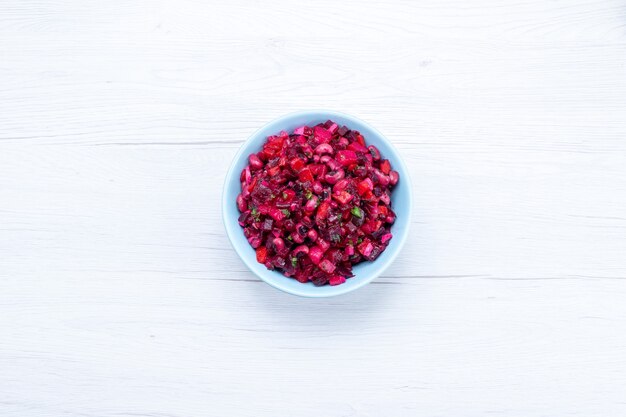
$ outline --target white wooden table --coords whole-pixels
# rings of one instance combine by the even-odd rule
[[[387,4],[356,1],[139,1],[3,0],[0,4],[0,413],[3,417],[376,416],[617,416],[626,414],[626,14],[623,1],[399,1]],[[325,107],[354,114],[376,126],[399,147],[411,169],[416,200],[411,238],[397,262],[378,281],[354,293],[333,299],[303,299],[278,292],[249,273],[227,242],[219,208],[223,177],[238,147],[257,127],[286,112]]]

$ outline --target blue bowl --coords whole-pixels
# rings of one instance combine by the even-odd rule
[[[228,236],[235,250],[249,269],[265,282],[276,288],[291,294],[308,297],[327,297],[347,293],[368,284],[383,272],[397,257],[408,237],[412,208],[412,199],[410,181],[408,171],[398,152],[382,134],[364,122],[352,116],[338,112],[322,110],[313,110],[294,113],[283,116],[267,124],[249,137],[236,154],[225,179],[222,201],[223,219]],[[353,130],[357,130],[365,137],[366,143],[375,145],[380,151],[382,156],[390,160],[393,169],[399,172],[400,179],[391,195],[392,205],[397,217],[392,229],[393,237],[385,251],[374,262],[362,262],[353,268],[354,276],[341,285],[317,287],[311,283],[301,283],[294,279],[286,277],[279,272],[266,269],[264,265],[257,262],[255,251],[249,244],[238,222],[239,212],[236,205],[236,198],[240,191],[239,175],[248,163],[248,155],[260,151],[267,137],[284,130],[290,133],[296,128],[303,125],[314,125],[329,119]]]

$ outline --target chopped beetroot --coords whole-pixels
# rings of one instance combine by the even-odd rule
[[[291,167],[295,172],[299,172],[304,168],[306,164],[306,160],[301,158],[293,158],[289,163]]]
[[[327,201],[323,201],[319,206],[317,210],[316,217],[316,221],[319,225],[321,223],[327,218],[329,209],[330,209],[330,205]]]
[[[368,191],[372,191],[373,189],[373,181],[369,178],[365,178],[364,180],[360,181],[357,185],[357,189],[359,194],[362,195],[366,194]]]
[[[304,183],[307,182],[312,182],[314,179],[313,175],[310,169],[306,168],[301,171],[300,172],[298,177],[300,182]]]
[[[335,157],[337,161],[338,162],[343,166],[347,166],[358,163],[357,162],[357,156],[355,152],[350,150],[341,150],[336,152]]]
[[[384,172],[382,173],[388,175],[389,175],[391,169],[390,162],[386,159],[382,161],[380,165],[380,171]]]
[[[351,142],[347,147],[347,149],[356,152],[360,152],[364,154],[368,152],[368,149],[364,146],[357,142]]]
[[[330,243],[321,238],[317,238],[316,242],[318,246],[323,252],[327,251],[330,247]]]
[[[256,257],[258,262],[261,263],[265,263],[267,256],[267,248],[265,247],[260,247],[256,249]]]
[[[346,191],[342,191],[339,193],[332,196],[343,205],[347,204],[347,203],[353,199],[352,195]]]
[[[268,137],[261,151],[248,156],[249,165],[240,174],[241,192],[236,199],[236,205],[241,214],[238,220],[250,245],[256,250],[257,261],[303,283],[311,282],[315,285],[340,285],[352,276],[352,266],[363,261],[373,261],[384,251],[392,237],[390,229],[395,220],[395,214],[391,207],[391,191],[399,180],[399,173],[393,170],[389,161],[381,157],[380,151],[373,145],[367,146],[364,137],[358,132],[329,120],[314,126],[297,127],[292,134],[282,132]]]
[[[319,126],[315,126],[313,130],[315,139],[317,139],[317,142],[321,143],[325,143],[331,140],[333,134],[323,127]]]
[[[330,277],[328,281],[329,285],[333,285],[332,286],[341,284],[345,282],[346,281],[345,277],[344,277],[340,275],[334,275]]]
[[[323,259],[319,264],[319,268],[323,271],[328,274],[332,274],[335,271],[336,267],[332,262],[326,259]]]
[[[368,257],[371,253],[373,249],[373,247],[372,243],[368,240],[366,240],[357,247],[359,251],[363,256]]]

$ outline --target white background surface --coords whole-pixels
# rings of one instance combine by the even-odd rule
[[[626,11],[624,1],[400,1],[396,2],[282,1],[67,1],[3,0],[0,4],[0,416],[139,417],[238,416],[615,416],[626,414]],[[327,300],[302,299],[278,292],[249,273],[227,243],[219,209],[222,182],[230,160],[243,140],[262,124],[284,113],[311,108],[330,108],[360,116],[386,134],[403,152],[413,177],[415,198],[412,237],[397,261],[378,281],[352,294]]]

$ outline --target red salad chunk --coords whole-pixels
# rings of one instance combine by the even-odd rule
[[[284,131],[269,137],[260,152],[248,156],[249,165],[240,173],[241,192],[235,201],[240,212],[239,222],[248,241],[255,250],[257,261],[303,283],[310,282],[316,285],[340,285],[352,276],[352,266],[364,261],[373,261],[384,251],[392,237],[390,229],[396,217],[391,207],[391,191],[399,180],[399,173],[393,170],[389,161],[383,157],[375,146],[366,144],[364,137],[358,132],[330,121],[313,126],[298,127],[291,135]]]

